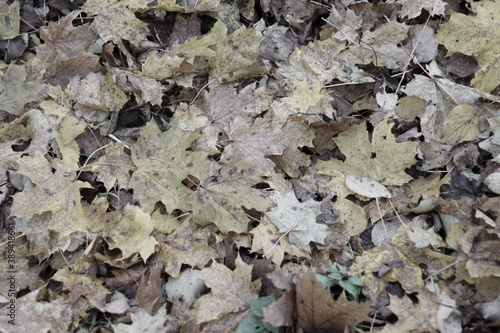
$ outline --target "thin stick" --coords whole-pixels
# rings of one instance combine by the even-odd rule
[[[390,204],[398,219],[405,228],[410,231],[414,231],[406,225],[402,220],[400,216],[394,206],[391,200],[388,197],[388,200]]]
[[[389,237],[387,228],[386,227],[382,214],[379,204],[378,199],[379,198],[375,197],[377,207],[381,220],[382,223],[387,237]]]
[[[199,96],[204,89],[214,81],[218,79],[216,78],[214,78],[211,80],[200,89],[192,101],[188,104],[189,106],[192,105]]]
[[[414,57],[414,53],[419,45],[425,29],[427,25],[430,18],[430,15],[429,15],[420,34],[416,44],[411,53],[409,56],[409,57],[408,61],[402,73],[403,74],[397,88],[395,92],[397,94],[400,88],[405,77],[405,75],[407,71],[407,69],[410,63]],[[407,53],[409,53],[405,51],[407,50],[404,51]]]
[[[76,179],[80,176],[83,171],[83,169],[87,164],[92,157],[94,155],[99,151],[107,147],[110,144],[103,146],[97,149],[93,152],[92,152],[84,163],[81,170],[80,171],[75,178]]]
[[[462,260],[456,261],[448,265],[434,273],[429,276],[425,279],[423,280],[425,281],[431,278],[440,273],[446,269],[447,269],[453,266],[458,263],[463,262],[468,260],[469,259],[464,259]]]

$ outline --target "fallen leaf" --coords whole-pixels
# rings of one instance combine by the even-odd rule
[[[265,213],[273,224],[276,226],[281,233],[287,233],[289,241],[300,249],[311,253],[310,242],[323,243],[326,237],[332,233],[328,226],[316,223],[316,218],[319,214],[320,210],[320,203],[313,200],[301,203],[297,200],[293,191],[292,191],[283,196],[277,192],[271,197],[276,204],[278,208]]]
[[[454,52],[460,52],[467,55],[474,56],[477,60],[481,68],[475,75],[471,83],[473,87],[489,92],[496,88],[500,83],[499,76],[500,66],[500,62],[497,55],[499,51],[498,46],[494,41],[500,37],[497,27],[497,19],[500,12],[500,4],[495,1],[482,1],[473,3],[472,8],[476,15],[467,15],[460,13],[454,12],[447,23],[442,24],[439,29],[437,36],[441,43],[445,45],[450,56]]]
[[[397,316],[398,320],[395,324],[391,324],[384,327],[381,331],[382,333],[403,332],[411,331],[417,328],[421,329],[427,332],[437,333],[439,330],[436,314],[440,306],[440,302],[436,295],[425,288],[422,288],[416,295],[418,302],[414,303],[409,297],[405,296],[402,299],[395,296],[389,296],[390,300],[390,305],[387,307]]]
[[[232,271],[224,265],[214,262],[211,266],[200,271],[199,276],[211,290],[210,293],[201,297],[195,302],[192,316],[198,323],[202,323],[217,319],[227,314],[239,312],[246,310],[249,306],[248,302],[249,300],[258,298],[261,285],[261,280],[251,281],[251,274],[252,266],[245,264],[239,256],[236,260],[236,269]]]
[[[309,272],[295,278],[296,288],[296,311],[298,319],[298,325],[306,332],[312,332],[320,330],[335,333],[343,333],[348,326],[356,324],[361,321],[369,320],[368,313],[370,310],[370,305],[366,303],[349,302],[343,293],[338,300],[334,301],[328,289],[325,289],[322,283],[317,280],[314,273]]]
[[[479,124],[478,111],[472,105],[459,105],[452,109],[446,117],[444,121],[442,134],[443,138],[442,142],[453,146],[465,141],[471,141],[476,139],[479,133]]]
[[[166,241],[161,244],[162,251],[160,251],[165,270],[168,274],[174,278],[178,278],[182,264],[194,267],[204,267],[210,260],[219,258],[218,254],[208,243],[213,234],[209,228],[201,228],[190,220],[183,223],[177,230],[167,236]]]
[[[39,96],[38,95],[42,87],[39,81],[26,82],[26,70],[24,65],[17,65],[11,64],[0,77],[0,110],[18,116],[22,114],[24,106],[28,103],[38,100]]]
[[[237,163],[231,162],[227,164],[219,170],[218,175],[216,179],[209,179],[200,187],[196,189],[192,204],[193,216],[194,221],[203,226],[214,223],[222,233],[227,233],[231,231],[242,233],[246,232],[248,228],[248,223],[250,220],[245,210],[255,209],[259,211],[264,211],[268,209],[272,206],[272,202],[268,198],[268,194],[264,191],[251,187],[256,184],[261,173],[256,169],[246,160],[239,160]]]
[[[314,166],[321,174],[330,175],[335,171],[340,171],[347,174],[363,176],[379,182],[385,185],[401,185],[413,179],[404,171],[417,161],[415,159],[417,143],[412,142],[396,143],[394,136],[391,132],[391,126],[388,121],[388,116],[375,127],[371,140],[369,140],[368,133],[366,129],[366,123],[352,126],[349,130],[340,134],[334,140],[340,149],[346,156],[345,162],[335,159],[319,162]]]

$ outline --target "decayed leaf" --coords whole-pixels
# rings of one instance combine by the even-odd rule
[[[411,19],[420,16],[422,10],[426,10],[431,16],[438,15],[445,15],[445,10],[446,2],[442,0],[392,0],[391,2],[396,2],[402,5],[402,7],[398,15],[400,18],[404,18]]]
[[[338,300],[334,301],[328,289],[325,289],[322,283],[317,280],[314,273],[309,272],[295,278],[296,288],[296,311],[298,318],[298,325],[307,332],[311,332],[319,330],[335,333],[343,333],[346,327],[365,320],[369,320],[368,313],[370,310],[370,305],[366,303],[349,302],[343,293]]]
[[[171,326],[165,323],[172,317],[169,315],[167,315],[167,311],[166,307],[161,307],[155,315],[148,314],[146,310],[140,307],[137,312],[131,314],[132,324],[127,324],[121,323],[113,325],[112,326],[115,333],[128,333],[145,332],[156,333],[173,332]]]
[[[272,121],[271,116],[263,118],[257,118],[253,124],[243,129],[233,123],[232,132],[227,133],[232,142],[224,151],[220,160],[234,160],[249,159],[253,165],[267,172],[271,172],[272,168],[274,167],[274,163],[269,160],[265,155],[281,155],[289,143],[288,136],[284,135],[279,125]]]
[[[258,226],[251,231],[253,238],[251,251],[255,252],[259,251],[267,255],[265,256],[270,259],[279,267],[283,261],[285,253],[299,257],[310,257],[309,252],[300,249],[290,243],[290,241],[285,237],[280,239],[281,235],[273,224],[265,217],[263,217]]]
[[[460,105],[452,109],[444,121],[442,134],[443,136],[443,142],[450,145],[456,145],[461,142],[475,140],[479,133],[479,124],[478,111],[472,105]]]
[[[440,305],[440,301],[436,295],[425,288],[422,288],[417,294],[418,303],[414,303],[408,296],[401,298],[394,296],[390,296],[390,305],[387,307],[398,316],[398,321],[394,324],[385,326],[381,332],[384,333],[395,333],[412,331],[417,328],[421,329],[426,332],[430,332],[435,333],[439,332],[439,326],[437,321],[436,314]]]
[[[259,45],[263,35],[257,31],[258,24],[248,28],[243,26],[232,34],[224,37],[216,43],[216,56],[210,60],[212,67],[210,71],[213,76],[219,78],[219,82],[230,82],[249,77],[265,74],[269,69],[259,56]],[[229,58],[227,55],[231,55]]]
[[[473,8],[476,12],[476,15],[467,15],[460,13],[452,13],[450,20],[446,23],[440,26],[437,36],[446,47],[449,53],[459,52],[476,57],[481,68],[476,74],[472,82],[472,86],[485,91],[490,92],[500,84],[500,60],[498,56],[500,51],[499,44],[494,42],[500,38],[500,33],[498,27],[498,17],[500,14],[500,4],[496,1],[490,1],[484,0],[473,4]]]
[[[0,321],[0,330],[3,332],[14,332],[21,333],[38,332],[42,333],[59,332],[67,332],[70,328],[74,314],[74,310],[66,303],[62,297],[48,302],[40,302],[38,299],[43,297],[46,292],[44,287],[31,292],[23,297],[17,299],[15,304],[16,308],[16,314],[14,322],[17,325],[9,324],[10,316],[5,316],[4,320]]]
[[[387,188],[378,182],[366,177],[362,177],[355,175],[346,175],[345,179],[345,183],[348,188],[355,193],[369,198],[390,198],[391,195]]]
[[[207,228],[201,228],[190,220],[188,220],[181,225],[178,229],[171,234],[167,236],[166,241],[161,244],[162,251],[160,251],[165,270],[168,274],[174,278],[178,278],[182,264],[194,267],[204,267],[210,260],[219,258],[218,254],[208,243],[212,235],[213,229]]]
[[[51,212],[52,216],[49,224],[45,228],[59,233],[59,238],[63,239],[78,231],[87,232],[86,226],[92,218],[85,215],[83,209],[81,201],[80,189],[92,187],[90,185],[79,181],[73,181],[73,177],[65,175],[68,170],[66,170],[62,161],[54,159],[50,162],[38,152],[34,157],[24,157],[19,162],[19,168],[18,172],[28,176],[36,186],[26,191],[18,193],[14,197],[14,202],[12,208],[12,215],[19,217],[25,217],[29,218],[37,214],[41,214],[45,212]]]
[[[328,100],[331,98],[325,93],[321,94],[322,86],[319,81],[314,81],[311,85],[306,81],[295,81],[293,87],[293,96],[289,97],[283,99],[283,101],[295,108],[298,109],[298,112],[307,113],[310,107],[313,107],[320,102],[320,100],[324,98]]]
[[[191,204],[188,198],[193,192],[186,186],[181,182],[186,179],[188,186],[195,186],[188,176],[195,177],[201,181],[205,180],[211,173],[212,165],[204,153],[195,151],[186,151],[195,139],[199,137],[199,131],[193,132],[181,130],[176,124],[166,132],[162,133],[154,121],[150,121],[144,128],[137,142],[132,148],[132,159],[138,168],[132,176],[129,185],[134,191],[134,197],[147,212],[151,212],[157,201],[162,201],[170,212],[176,209],[191,210]]]
[[[87,24],[76,27],[73,26],[72,22],[78,14],[74,12],[62,18],[55,24],[48,24],[47,34],[43,34],[40,36],[44,39],[45,43],[37,47],[37,55],[48,62],[52,62],[58,56],[61,61],[66,61],[77,56],[85,49],[93,43],[96,39],[96,35],[89,25]]]
[[[323,224],[316,223],[316,217],[319,216],[321,203],[311,200],[301,203],[297,200],[293,191],[292,191],[283,196],[279,193],[273,194],[272,199],[276,202],[277,208],[265,213],[268,217],[281,233],[288,233],[288,238],[292,244],[305,251],[311,252],[310,242],[323,243],[326,237],[332,233],[329,227]]]
[[[198,275],[212,291],[208,294],[203,296],[195,302],[192,316],[198,323],[202,323],[220,318],[227,314],[238,312],[248,309],[249,304],[249,300],[258,298],[261,285],[260,279],[252,282],[251,277],[252,265],[247,265],[238,257],[236,260],[236,269],[232,271],[224,265],[215,262],[208,268],[203,269]]]
[[[127,205],[123,210],[123,215],[118,223],[107,233],[108,238],[107,242],[111,249],[118,248],[122,251],[123,259],[130,257],[134,253],[138,252],[146,263],[150,255],[155,252],[155,247],[158,243],[151,234],[154,228],[154,223],[149,214],[143,211],[140,207]]]
[[[25,104],[38,100],[38,94],[41,89],[41,85],[38,81],[26,82],[26,70],[24,65],[17,65],[11,64],[0,77],[0,111],[5,111],[14,115],[21,115],[23,112],[23,108]]]
[[[250,220],[243,208],[264,211],[272,206],[272,202],[267,197],[267,193],[251,187],[258,182],[260,172],[254,168],[247,160],[240,160],[236,163],[230,163],[224,166],[219,172],[217,179],[210,179],[197,189],[193,201],[193,218],[196,223],[204,226],[212,223],[216,224],[219,229],[223,234],[232,231],[239,233],[246,232],[248,223]]]
[[[0,4],[0,22],[3,22],[0,26],[0,40],[12,39],[19,35],[20,29],[20,6],[19,1],[14,1],[9,5],[6,3]]]
[[[106,296],[110,293],[103,285],[105,279],[97,278],[89,274],[81,274],[66,267],[57,271],[55,275],[51,277],[52,280],[59,281],[63,283],[63,289],[66,293],[67,301],[70,304],[75,304],[79,298],[84,298],[88,303],[89,308],[94,307],[96,308],[105,306],[106,300]]]
[[[76,76],[70,81],[70,95],[77,103],[75,108],[83,110],[93,111],[97,110],[110,112],[120,110],[127,101],[129,99],[116,83],[114,74],[109,70],[105,75],[93,72],[89,73],[86,77],[81,79]]]
[[[345,162],[335,159],[323,162],[321,160],[315,167],[320,173],[328,175],[338,171],[353,175],[358,175],[370,178],[379,182],[385,185],[401,185],[412,179],[409,175],[405,173],[405,169],[410,167],[415,162],[416,148],[418,144],[413,142],[396,143],[394,136],[391,132],[391,126],[388,122],[387,117],[375,127],[370,143],[365,122],[354,126],[349,130],[342,133],[334,140],[340,149],[346,156]]]

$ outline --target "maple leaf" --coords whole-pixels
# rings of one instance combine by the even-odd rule
[[[64,291],[66,294],[66,301],[70,304],[76,304],[79,298],[85,299],[88,303],[87,307],[102,307],[106,304],[106,296],[110,293],[103,285],[105,279],[97,278],[89,274],[79,274],[79,273],[69,269],[67,266],[59,270],[50,278],[53,280],[62,282]]]
[[[118,248],[122,251],[123,259],[130,257],[134,253],[138,252],[146,263],[150,255],[155,252],[155,247],[158,243],[151,234],[152,234],[154,227],[154,223],[149,214],[143,211],[140,207],[127,205],[123,210],[123,214],[118,223],[113,226],[107,233],[107,242],[111,249]]]
[[[278,193],[274,194],[272,197],[278,208],[265,213],[273,224],[276,226],[281,233],[288,233],[288,237],[291,243],[303,251],[311,252],[310,242],[323,243],[326,237],[332,233],[329,227],[323,224],[316,223],[316,217],[320,214],[321,204],[313,200],[310,200],[304,203],[300,203],[296,198],[294,192],[290,191],[284,196]]]
[[[259,48],[260,42],[263,38],[262,34],[258,32],[257,28],[259,24],[248,28],[244,26],[231,34],[220,39],[216,44],[216,56],[211,58],[209,70],[213,76],[219,78],[219,82],[230,82],[245,78],[264,74],[268,72],[269,68],[259,56]]]
[[[431,16],[438,15],[445,15],[445,10],[446,2],[442,0],[390,0],[389,2],[396,2],[402,5],[402,7],[398,14],[398,17],[403,18],[411,19],[420,16],[422,10],[426,10]]]
[[[373,30],[365,31],[362,37],[363,43],[349,48],[349,53],[351,53],[360,59],[362,63],[366,64],[371,63],[377,64],[377,66],[385,65],[388,69],[402,68],[406,65],[408,57],[405,51],[398,46],[398,44],[407,38],[409,26],[403,23],[399,23],[395,19]],[[370,45],[368,48],[366,44]]]
[[[79,181],[73,181],[72,177],[66,175],[67,170],[61,160],[54,159],[49,161],[39,153],[36,153],[34,157],[25,157],[18,161],[19,168],[18,172],[29,177],[36,186],[26,191],[18,193],[14,196],[14,202],[12,208],[11,214],[18,217],[24,217],[31,218],[32,216],[46,212],[51,212],[50,224],[46,225],[46,229],[58,232],[61,240],[78,231],[86,232],[86,226],[90,218],[85,215],[82,207],[80,189],[85,188],[91,188],[90,184]]]
[[[443,78],[430,78],[420,75],[415,75],[415,79],[410,82],[401,90],[410,96],[415,96],[424,99],[427,103],[426,111],[421,117],[421,126],[426,142],[428,142],[433,139],[437,141],[441,141],[443,128],[446,117],[453,108],[462,105],[475,105],[482,99],[488,100],[496,102],[500,102],[500,98],[477,89],[460,85]],[[467,117],[467,122],[471,121],[474,122],[474,117],[469,112],[465,112]],[[465,128],[461,130],[466,134],[468,130]]]
[[[0,109],[14,115],[21,115],[23,112],[23,108],[25,104],[38,100],[38,94],[41,89],[41,85],[39,81],[26,82],[26,70],[24,65],[17,65],[11,64],[0,77]]]
[[[74,12],[61,18],[57,23],[49,23],[47,30],[47,34],[43,34],[40,36],[44,39],[45,43],[36,48],[37,56],[38,56],[48,62],[53,62],[57,56],[62,61],[66,61],[79,55],[82,51],[84,49],[93,44],[97,37],[94,31],[90,28],[89,24],[82,25],[75,27],[73,26],[72,21],[78,16],[78,12]]]
[[[307,332],[311,332],[319,330],[335,333],[344,333],[347,326],[369,319],[368,314],[371,306],[367,303],[348,302],[345,293],[341,295],[338,300],[334,301],[328,289],[325,288],[322,283],[317,280],[314,273],[309,272],[295,278],[296,288],[296,311],[298,319],[298,325]]]
[[[212,291],[208,294],[203,296],[196,301],[192,312],[192,316],[198,323],[202,323],[217,319],[227,314],[238,312],[248,309],[249,305],[249,300],[258,298],[261,285],[260,279],[252,282],[251,277],[252,265],[248,265],[238,256],[235,263],[236,267],[234,272],[224,265],[214,262],[211,266],[200,271],[199,276]]]
[[[141,41],[146,40],[148,33],[147,24],[136,18],[135,13],[139,6],[140,0],[129,0],[125,1],[109,0],[89,0],[81,8],[89,15],[95,15],[95,18],[91,26],[105,42],[114,41],[116,44],[121,43],[121,39],[125,39],[138,46]],[[108,23],[113,21],[113,24]]]
[[[165,241],[161,245],[161,256],[165,267],[165,271],[174,278],[178,278],[182,264],[194,267],[202,267],[207,264],[210,260],[219,258],[218,254],[208,243],[213,231],[211,228],[201,228],[192,222],[192,218],[182,224],[178,229],[166,237]]]
[[[343,76],[343,67],[336,57],[346,46],[345,42],[330,38],[322,41],[316,40],[301,47],[295,48],[288,60],[288,64],[282,64],[277,70],[277,74],[286,77],[289,81],[306,80],[311,82],[318,81],[322,84],[326,84],[339,76]]]
[[[40,302],[39,300],[46,292],[46,288],[44,287],[32,291],[26,295],[17,299],[15,304],[17,312],[16,315],[16,324],[18,324],[15,331],[20,333],[29,332],[67,332],[71,330],[70,327],[74,319],[74,309],[65,302],[64,298],[58,298],[49,302]],[[6,319],[0,322],[0,330],[3,332],[13,332],[11,323]]]
[[[190,175],[200,180],[204,180],[211,174],[212,164],[206,157],[204,153],[196,151],[188,151],[193,141],[199,137],[199,131],[183,131],[176,125],[166,132],[162,133],[154,121],[150,121],[144,128],[137,142],[132,148],[132,159],[138,168],[132,176],[128,186],[134,189],[134,197],[147,212],[152,212],[157,201],[162,201],[170,212],[176,209],[191,210],[191,205],[188,198],[193,192],[186,186],[181,182]],[[189,186],[194,185],[189,180]]]
[[[5,23],[0,26],[0,40],[12,39],[19,35],[20,29],[20,6],[18,1],[14,1],[8,6],[6,2],[0,5],[0,21]]]
[[[261,219],[261,220],[258,226],[250,231],[253,235],[251,252],[256,252],[260,250],[279,267],[281,266],[285,253],[299,257],[304,257],[309,258],[310,256],[308,252],[300,249],[290,243],[288,239],[284,237],[282,238],[276,227],[265,217]]]
[[[268,159],[267,160],[266,155],[281,155],[289,143],[288,136],[283,135],[282,130],[276,122],[272,121],[271,116],[267,116],[263,118],[257,118],[251,126],[245,126],[245,128],[241,128],[233,123],[231,126],[231,131],[227,134],[232,142],[225,149],[221,157],[221,161],[248,159],[252,162],[252,164],[266,172],[271,172],[275,164]]]
[[[414,302],[407,296],[401,298],[394,296],[389,296],[390,300],[390,305],[387,307],[397,316],[398,320],[395,324],[385,326],[381,331],[381,333],[395,333],[412,331],[418,328],[426,332],[439,332],[440,328],[437,321],[436,314],[440,306],[440,301],[436,295],[425,288],[422,288],[417,295],[418,302]]]
[[[155,315],[151,315],[143,308],[139,308],[137,312],[133,313],[131,311],[130,315],[132,322],[131,324],[120,323],[118,324],[113,324],[112,326],[115,333],[125,333],[148,332],[154,333],[167,332],[172,332],[177,331],[178,327],[170,325],[169,321],[173,320],[173,316],[167,314],[167,310],[166,307],[161,307]]]
[[[385,185],[401,185],[413,179],[403,171],[417,161],[415,159],[417,143],[409,142],[397,143],[391,131],[391,126],[388,121],[388,117],[385,117],[375,128],[370,142],[365,123],[355,125],[349,130],[340,134],[334,140],[346,158],[345,162],[335,159],[327,161],[321,161],[314,166],[322,174],[330,175],[336,171],[340,171],[347,174],[357,175],[373,179]]]
[[[272,202],[267,199],[267,194],[263,191],[251,187],[259,181],[259,172],[246,160],[240,160],[237,162],[233,162],[226,165],[219,171],[216,180],[211,178],[204,182],[202,186],[196,190],[193,205],[193,218],[196,223],[207,226],[210,222],[216,224],[220,231],[224,233],[231,231],[242,233],[246,232],[249,219],[243,208],[264,211],[272,206]]]
[[[489,92],[496,88],[500,83],[500,62],[498,56],[500,50],[497,43],[492,42],[500,38],[500,34],[497,28],[498,23],[497,20],[500,13],[500,4],[495,1],[480,1],[472,4],[472,8],[476,15],[468,15],[454,12],[447,23],[440,25],[437,37],[446,47],[449,55],[455,52],[460,52],[467,55],[474,56],[477,60],[481,68],[475,75],[471,83],[473,87]]]
[[[70,80],[70,89],[69,94],[76,103],[75,108],[77,110],[90,111],[88,110],[111,111],[116,111],[121,109],[128,99],[126,95],[115,82],[115,74],[110,70],[104,75],[100,73],[91,72],[85,77],[81,79],[77,76]]]

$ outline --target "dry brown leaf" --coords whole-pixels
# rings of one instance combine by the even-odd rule
[[[335,333],[343,333],[347,326],[354,325],[362,321],[369,320],[368,314],[371,306],[367,303],[348,302],[343,293],[338,300],[334,301],[329,291],[324,287],[322,283],[318,281],[313,273],[310,272],[295,278],[296,288],[296,309],[298,324],[305,332],[313,332],[319,330]]]
[[[218,319],[227,314],[236,313],[246,310],[249,306],[249,300],[258,298],[261,285],[260,279],[252,282],[251,277],[252,266],[245,264],[239,256],[236,261],[236,269],[232,271],[224,265],[215,262],[208,268],[203,269],[199,274],[199,277],[204,280],[207,287],[212,289],[210,293],[201,297],[195,302],[192,316],[198,323],[202,323]]]

